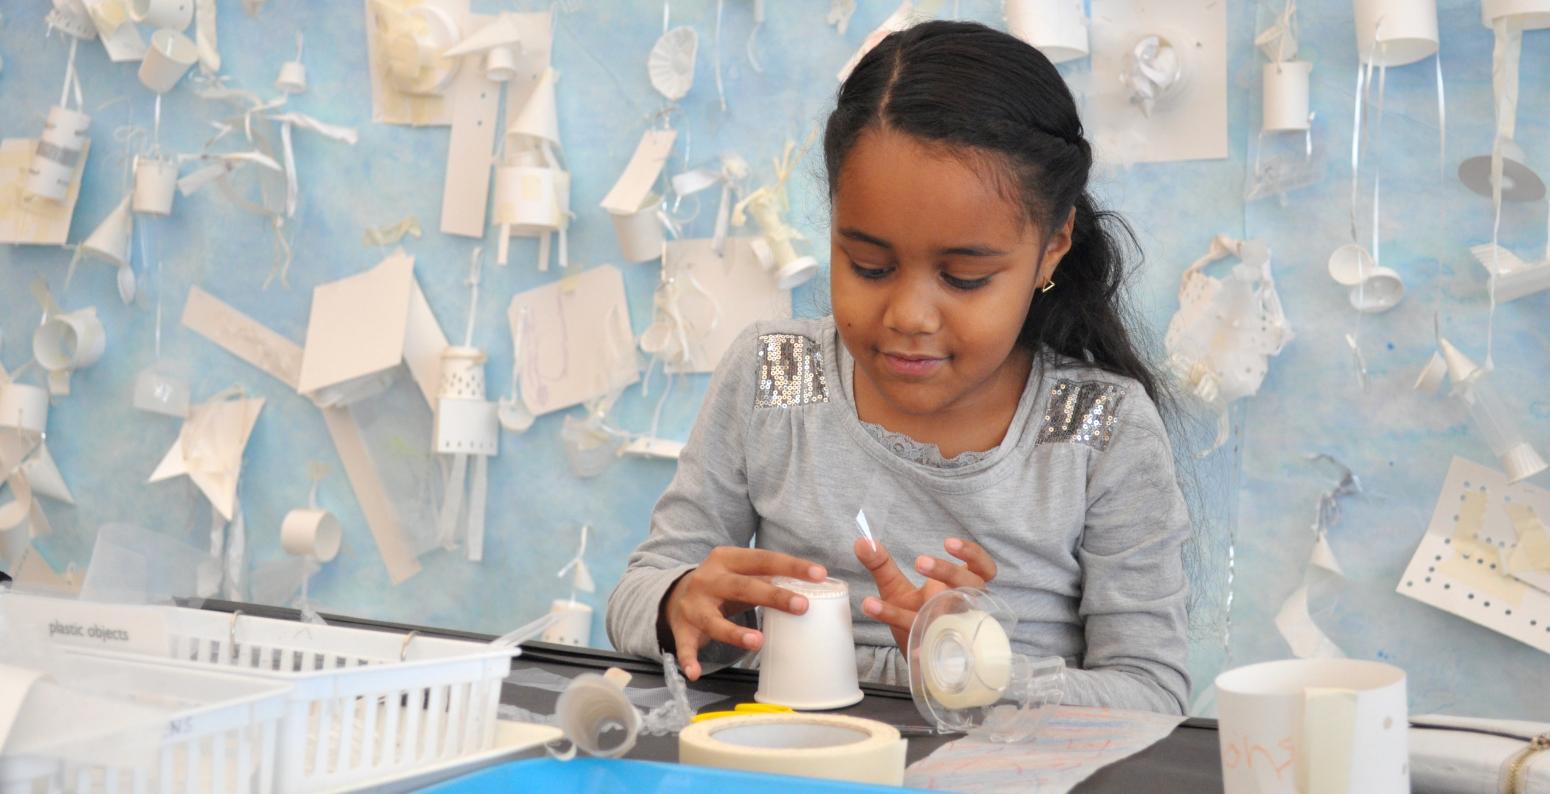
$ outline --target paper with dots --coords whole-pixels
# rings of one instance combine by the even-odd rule
[[[1397,592],[1459,616],[1550,653],[1550,511],[1550,491],[1521,483],[1509,485],[1503,473],[1455,456],[1441,490],[1429,527],[1398,585]]]

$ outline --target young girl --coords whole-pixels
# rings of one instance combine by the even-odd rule
[[[841,88],[823,140],[832,213],[831,318],[760,323],[744,332],[721,363],[671,484],[653,512],[650,537],[636,550],[608,605],[607,631],[618,650],[653,657],[673,651],[690,680],[761,647],[753,606],[802,613],[806,599],[770,583],[771,576],[844,579],[851,592],[859,672],[864,680],[908,683],[904,646],[915,611],[934,593],[960,586],[987,588],[1017,613],[1016,651],[1068,660],[1067,703],[1181,713],[1188,697],[1185,577],[1181,549],[1191,529],[1156,400],[1160,386],[1126,331],[1119,295],[1124,275],[1119,248],[1085,188],[1093,160],[1072,97],[1051,62],[1023,41],[977,24],[934,21],[891,35],[865,56]],[[874,547],[856,537],[855,514],[862,503],[887,506]]]

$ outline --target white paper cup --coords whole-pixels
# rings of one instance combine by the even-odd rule
[[[483,400],[443,399],[438,400],[436,415],[436,452],[443,454],[492,456],[498,454],[500,429],[497,404]]]
[[[507,82],[514,78],[517,72],[517,59],[515,49],[509,46],[498,46],[489,50],[485,58],[485,74],[488,79],[495,82]]]
[[[163,216],[170,215],[177,187],[178,167],[176,161],[141,157],[136,157],[135,162],[132,208],[134,212]]]
[[[36,150],[29,166],[25,187],[27,195],[56,202],[65,200],[82,151],[87,141],[90,117],[80,112],[57,106],[50,109]]]
[[[1005,0],[1004,16],[1008,32],[1039,50],[1054,64],[1087,56],[1089,52],[1088,30],[1082,0]]]
[[[281,546],[287,553],[298,556],[311,556],[322,562],[328,562],[335,558],[340,548],[342,540],[342,529],[337,519],[324,509],[303,508],[289,511],[282,521],[281,534]]]
[[[1267,132],[1307,131],[1310,125],[1309,89],[1312,64],[1303,60],[1264,64],[1262,82],[1262,129]]]
[[[593,608],[586,604],[565,599],[554,599],[551,606],[551,613],[560,617],[544,631],[540,639],[544,642],[577,646],[588,646],[590,642]]]
[[[663,225],[657,214],[664,200],[656,194],[650,194],[643,202],[640,208],[629,214],[610,214],[620,249],[626,260],[633,263],[647,262],[661,257],[665,238]]]
[[[1399,794],[1410,791],[1407,738],[1408,724],[1404,671],[1378,662],[1337,659],[1277,661],[1238,668],[1218,675],[1219,737],[1226,794],[1293,794],[1310,791],[1361,794]]]
[[[1437,51],[1439,42],[1436,0],[1354,0],[1354,19],[1359,55],[1362,61],[1384,66],[1400,66],[1412,63],[1430,56]]]
[[[762,609],[764,641],[760,657],[759,681],[754,700],[804,710],[822,710],[842,708],[859,702],[863,696],[858,683],[848,587],[843,581],[830,578],[818,584],[786,577],[775,577],[771,583],[801,595],[808,600],[808,608],[803,615],[793,615],[774,609]]]
[[[282,92],[291,94],[304,92],[307,87],[307,83],[305,65],[298,61],[292,61],[282,64],[275,82],[276,89]]]
[[[1374,314],[1385,312],[1397,306],[1402,300],[1405,289],[1400,273],[1386,267],[1378,266],[1373,269],[1359,285],[1351,288],[1348,297],[1352,306],[1362,313]]]
[[[1363,246],[1356,244],[1346,244],[1337,248],[1329,257],[1327,267],[1329,274],[1337,283],[1348,286],[1359,284],[1376,266],[1371,254]]]
[[[45,433],[50,403],[48,391],[40,387],[14,382],[0,383],[0,428],[19,430],[36,434]]]
[[[54,315],[37,328],[33,337],[33,354],[38,363],[48,371],[73,370],[88,366],[96,362],[105,350],[106,339],[104,329],[93,308],[89,307],[68,313]]]
[[[126,3],[128,16],[135,22],[148,25],[153,28],[180,31],[184,30],[191,24],[194,13],[193,0],[130,0]]]
[[[173,29],[161,29],[152,34],[150,45],[145,52],[138,74],[140,81],[154,93],[165,93],[172,89],[198,58],[198,49],[194,42],[185,35]]]
[[[1550,27],[1550,0],[1481,0],[1482,24],[1488,28],[1493,27],[1494,20],[1501,17],[1510,17],[1515,19],[1523,30],[1534,30]]]

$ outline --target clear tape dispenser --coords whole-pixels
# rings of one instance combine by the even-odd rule
[[[1018,621],[1001,601],[980,589],[958,588],[936,594],[923,605],[912,624],[908,644],[911,695],[925,721],[943,732],[965,732],[993,742],[1017,742],[1031,737],[1059,703],[1064,693],[1065,663],[1061,657],[1032,657],[1014,652],[1010,641]]]

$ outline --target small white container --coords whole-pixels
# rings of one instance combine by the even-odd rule
[[[132,206],[133,212],[162,216],[170,216],[175,196],[178,176],[178,166],[176,161],[142,157],[137,157],[135,161]]]
[[[831,578],[819,583],[778,576],[771,583],[807,598],[809,608],[800,616],[773,609],[762,609],[764,641],[760,659],[759,680],[754,700],[804,710],[823,710],[843,708],[858,702],[864,697],[858,683],[848,586],[842,581]]]
[[[1263,66],[1262,129],[1266,132],[1306,132],[1310,126],[1309,89],[1312,64],[1304,61],[1286,61],[1275,63],[1267,63]]]
[[[150,45],[146,50],[138,74],[140,81],[154,93],[163,94],[173,88],[198,58],[198,49],[194,42],[185,35],[173,29],[159,29],[152,35]]]
[[[626,260],[633,263],[647,262],[661,257],[665,240],[663,224],[657,216],[664,200],[656,194],[649,194],[637,210],[628,214],[610,214],[621,252]]]
[[[337,519],[328,511],[312,508],[290,510],[282,520],[281,535],[282,548],[289,554],[300,556],[309,556],[325,563],[334,559],[340,549],[342,538],[342,528]]]
[[[33,197],[58,202],[66,198],[83,149],[87,142],[90,117],[83,113],[60,106],[56,106],[50,109],[27,175],[26,192]]]
[[[556,622],[550,625],[539,638],[544,642],[577,646],[586,646],[590,644],[593,609],[590,605],[565,599],[554,599],[551,606],[551,613],[559,616]]]

